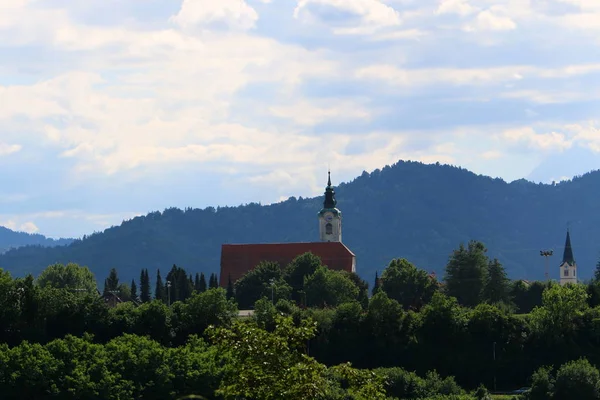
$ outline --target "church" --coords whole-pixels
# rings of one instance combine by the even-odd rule
[[[334,189],[331,183],[331,175],[328,171],[328,178],[323,207],[317,214],[319,227],[319,241],[310,242],[288,243],[238,244],[223,244],[221,249],[220,286],[227,287],[229,279],[234,283],[249,271],[264,261],[277,263],[283,268],[299,255],[310,252],[319,257],[324,265],[331,269],[352,272],[356,272],[356,256],[342,242],[342,213],[337,207],[337,202]]]
[[[571,243],[570,231],[568,229],[566,240],[563,256],[563,260],[559,267],[560,275],[560,284],[565,285],[570,283],[575,284],[577,283],[577,265],[574,258],[573,251]]]

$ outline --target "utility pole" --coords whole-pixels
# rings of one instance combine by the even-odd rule
[[[271,278],[269,282],[271,287],[271,296],[272,302],[274,305],[274,288],[275,282],[274,278]]]
[[[497,391],[496,384],[496,342],[493,342],[493,350],[494,372],[494,379],[493,383],[494,391],[495,393]]]
[[[170,295],[171,281],[167,280],[166,285],[167,283],[167,299],[168,307],[170,307],[170,301],[171,303]]]
[[[549,256],[550,258],[553,254],[553,250],[541,250],[539,255],[545,258],[545,273],[546,281],[549,281]]]

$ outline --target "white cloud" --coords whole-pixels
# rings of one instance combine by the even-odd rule
[[[436,13],[441,15],[446,14],[457,14],[463,16],[469,15],[474,13],[478,10],[469,3],[469,0],[442,0],[436,10]]]
[[[22,146],[20,145],[10,145],[3,143],[0,142],[0,156],[10,155],[11,154],[19,152],[22,148]]]
[[[330,120],[363,120],[371,118],[371,111],[366,107],[352,101],[340,101],[336,99],[326,99],[312,102],[304,101],[298,102],[288,105],[278,105],[272,106],[268,109],[272,114],[278,117],[290,119],[297,124],[304,126],[313,126],[319,123]]]
[[[404,86],[429,86],[441,83],[447,83],[455,85],[480,85],[493,84],[501,82],[510,82],[522,80],[523,75],[535,70],[532,67],[524,66],[496,67],[492,68],[470,68],[460,69],[456,68],[414,69],[402,69],[392,65],[375,65],[359,69],[356,73],[356,78],[367,79],[383,80],[395,85]]]
[[[39,228],[32,222],[26,222],[22,224],[21,225],[19,229],[24,232],[29,233],[35,233],[39,232]]]
[[[349,26],[332,27],[335,34],[367,34],[372,33],[379,28],[397,26],[401,24],[401,20],[399,12],[392,7],[378,0],[299,0],[294,12],[295,19],[301,19],[306,22],[320,18],[316,9],[320,7],[330,7],[353,15],[360,19],[360,23]]]
[[[510,129],[503,132],[503,138],[514,143],[522,143],[530,148],[545,151],[563,151],[572,147],[573,143],[564,133],[553,132],[547,133],[538,133],[531,127]]]
[[[225,22],[229,27],[243,29],[250,29],[254,27],[259,17],[256,11],[247,4],[245,0],[184,0],[180,10],[172,19],[175,23],[184,28],[216,22]]]
[[[7,220],[0,220],[0,225],[14,231],[30,233],[36,233],[40,230],[34,223],[30,221],[22,223],[19,223],[17,220],[11,219]]]
[[[484,10],[479,13],[472,23],[466,25],[465,30],[469,32],[490,31],[505,31],[517,29],[517,24],[509,17],[497,15],[492,10]]]
[[[28,174],[11,192],[24,194],[23,205],[37,210],[69,208],[73,193],[65,194],[65,186],[91,199],[100,186],[116,203],[101,210],[91,209],[35,217],[20,210],[3,211],[17,229],[31,221],[45,233],[63,234],[63,229],[93,229],[119,222],[122,209],[168,206],[162,194],[136,198],[132,185],[160,185],[159,194],[187,187],[180,197],[186,205],[202,198],[206,205],[251,200],[274,201],[281,195],[309,195],[322,193],[322,170],[329,161],[345,180],[402,158],[465,165],[500,176],[520,177],[544,156],[573,146],[600,151],[595,124],[585,122],[597,112],[600,66],[595,58],[598,3],[594,0],[443,0],[302,0],[294,2],[208,1],[157,2],[152,10],[134,0],[119,1],[118,13],[98,0],[86,2],[32,1],[6,1],[0,14],[0,44],[7,55],[0,63],[0,151],[5,176]],[[200,196],[194,186],[178,181],[188,173],[198,179],[227,177],[243,183],[223,195]],[[31,188],[46,184],[52,181],[47,204],[39,205]],[[16,207],[9,194],[0,198],[4,208]],[[274,182],[279,183],[278,192],[259,190]],[[36,166],[36,174],[23,170],[24,166]],[[39,169],[35,163],[38,159],[50,168]],[[100,215],[93,222],[88,215]]]

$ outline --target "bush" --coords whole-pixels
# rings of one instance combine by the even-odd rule
[[[553,400],[568,400],[572,399],[585,400],[591,400],[600,399],[600,372],[595,367],[591,365],[587,359],[580,359],[576,361],[572,361],[561,366],[557,373],[554,390]]]
[[[554,391],[554,380],[551,373],[552,369],[549,367],[542,367],[533,373],[531,380],[532,382],[531,389],[526,396],[528,400],[546,400],[551,398]]]

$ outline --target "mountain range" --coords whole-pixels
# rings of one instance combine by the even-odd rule
[[[590,279],[600,252],[600,171],[591,172],[560,183],[544,184],[521,180],[508,183],[501,179],[478,175],[462,168],[447,165],[400,161],[395,164],[367,173],[336,187],[337,206],[343,213],[343,242],[356,254],[358,274],[371,283],[376,271],[381,272],[392,258],[403,257],[441,278],[451,251],[471,239],[481,241],[488,247],[488,256],[499,259],[512,279],[543,279],[545,266],[540,250],[554,249],[554,255],[549,261],[551,278],[557,279],[566,233],[569,226],[580,279]],[[0,256],[0,266],[19,277],[27,273],[37,274],[48,265],[57,262],[74,262],[89,266],[100,283],[114,266],[123,282],[138,277],[142,268],[167,272],[174,264],[192,272],[219,272],[220,246],[224,243],[260,243],[318,241],[317,213],[322,206],[323,196],[314,198],[293,198],[272,205],[248,204],[239,206],[184,210],[173,208],[137,217],[105,230],[74,241],[67,246],[45,247],[40,243],[9,250]]]
[[[22,232],[16,232],[4,227],[0,226],[0,253],[3,253],[11,249],[29,245],[45,246],[46,247],[62,246],[67,245],[73,242],[73,239],[54,239],[48,238],[40,234],[33,234]]]

